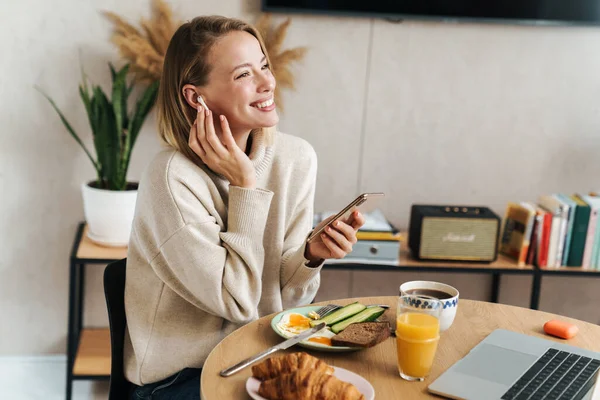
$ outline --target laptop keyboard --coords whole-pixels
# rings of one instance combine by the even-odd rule
[[[500,399],[506,400],[575,400],[582,399],[594,384],[600,367],[600,360],[594,359],[555,349],[549,349],[544,355],[539,358],[533,366],[520,377],[517,381]]]

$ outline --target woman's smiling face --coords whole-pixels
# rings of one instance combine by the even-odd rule
[[[225,115],[234,136],[258,128],[271,127],[277,124],[279,120],[274,99],[275,80],[259,42],[254,36],[244,31],[235,31],[227,34],[218,40],[211,48],[208,59],[208,63],[211,67],[208,79],[208,84],[199,88],[209,108],[217,121],[220,114]]]

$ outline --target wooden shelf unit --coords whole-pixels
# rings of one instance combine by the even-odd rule
[[[110,332],[108,328],[85,328],[83,320],[83,310],[86,266],[91,265],[105,267],[108,263],[125,258],[127,254],[127,247],[104,247],[93,242],[87,235],[87,227],[83,221],[78,227],[72,247],[70,259],[69,282],[69,300],[67,350],[66,400],[71,400],[73,380],[108,380],[110,376]]]
[[[78,376],[110,376],[111,351],[110,338],[110,330],[107,328],[97,328],[97,329],[83,328],[80,334],[79,344],[73,367],[73,375]]]

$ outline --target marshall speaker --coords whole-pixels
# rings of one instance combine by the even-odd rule
[[[428,205],[412,205],[409,227],[409,246],[414,257],[420,260],[492,262],[496,260],[501,219],[487,207]]]

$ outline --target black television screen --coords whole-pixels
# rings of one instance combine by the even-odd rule
[[[418,19],[477,20],[504,21],[539,24],[578,24],[595,25],[600,23],[600,0],[359,0],[262,0],[262,10],[273,12],[294,12],[381,17],[396,19]]]

